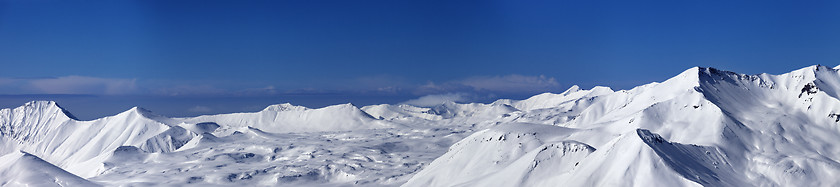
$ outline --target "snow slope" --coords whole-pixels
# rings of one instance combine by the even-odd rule
[[[538,109],[519,113],[502,121],[546,124],[567,128],[561,133],[552,133],[563,137],[549,142],[539,139],[509,140],[501,138],[502,145],[492,145],[499,150],[471,151],[491,143],[468,138],[458,143],[447,153],[411,179],[405,186],[472,186],[490,184],[497,186],[550,186],[555,183],[570,186],[672,186],[706,185],[711,186],[835,186],[840,184],[837,178],[832,176],[840,172],[840,147],[832,143],[840,140],[840,131],[836,113],[840,110],[840,102],[837,98],[838,70],[822,66],[812,66],[781,75],[745,75],[708,68],[693,68],[661,83],[652,83],[629,90],[600,95],[590,98],[574,98],[578,101],[589,100],[569,105],[570,110]],[[546,167],[559,169],[546,176],[546,172],[534,172],[547,161],[534,158],[528,154],[565,140],[592,147],[594,151],[583,156],[572,156],[580,162],[570,169],[564,164],[569,158],[558,156],[549,158],[551,165]],[[463,169],[464,158],[483,167],[471,169],[477,171],[506,173],[478,176],[469,172],[444,172]],[[496,134],[483,131],[472,135],[492,140]],[[500,132],[519,132],[502,127]],[[532,168],[511,173],[515,168]],[[505,158],[506,162],[498,162],[496,158]],[[499,131],[495,126],[489,131]]]
[[[609,94],[614,92],[611,88],[605,87],[597,86],[589,90],[582,90],[576,85],[559,94],[547,93],[536,95],[524,100],[518,101],[509,101],[512,106],[520,110],[527,111],[539,109],[545,109],[549,108],[569,110],[577,102],[585,102],[587,98],[592,98],[603,95]]]
[[[146,117],[153,116],[149,111],[136,107],[116,115],[90,121],[78,121],[70,114],[55,103],[50,101],[38,101],[27,103],[23,106],[13,109],[6,109],[0,110],[0,131],[5,147],[1,152],[9,153],[21,150],[38,156],[70,172],[83,177],[91,177],[102,171],[102,161],[119,146],[130,145],[153,149],[148,151],[172,151],[172,148],[160,148],[149,144],[155,142],[148,140],[166,131],[172,127]]]
[[[0,179],[6,185],[53,185],[204,186],[208,185],[285,186],[558,186],[840,186],[840,147],[836,144],[840,139],[840,74],[837,69],[823,66],[811,66],[780,75],[747,75],[710,68],[691,68],[667,80],[618,91],[603,86],[585,90],[575,86],[562,93],[543,93],[521,101],[504,99],[491,103],[446,103],[430,107],[385,104],[361,107],[345,104],[314,109],[288,104],[272,105],[259,112],[210,115],[187,118],[168,118],[137,107],[113,116],[82,122],[53,102],[36,101],[17,108],[0,110]],[[52,182],[32,181],[32,175],[53,178]]]
[[[147,153],[135,147],[124,147],[106,161],[108,169],[103,174],[89,179],[108,185],[146,185],[201,186],[214,185],[231,186],[235,185],[254,186],[301,186],[324,185],[334,186],[347,185],[378,186],[395,186],[406,182],[414,173],[445,152],[449,145],[459,140],[471,132],[461,128],[397,128],[395,129],[369,129],[350,131],[313,132],[299,133],[269,133],[254,129],[233,134],[229,136],[203,140],[197,147],[166,153]]]
[[[25,152],[17,152],[4,155],[0,159],[0,182],[0,186],[101,186],[70,173],[35,156]]]
[[[375,118],[393,120],[410,120],[414,118],[417,118],[429,120],[438,120],[443,119],[443,116],[438,115],[436,111],[435,111],[430,108],[420,107],[404,104],[397,105],[383,104],[378,105],[374,105],[362,107],[361,109]]]

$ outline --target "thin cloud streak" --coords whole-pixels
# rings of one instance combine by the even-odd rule
[[[188,109],[187,111],[191,112],[202,113],[210,112],[213,110],[209,107],[205,106],[202,106],[198,105],[200,106],[195,106]]]
[[[443,94],[429,95],[423,96],[416,99],[412,99],[401,103],[401,104],[405,104],[422,107],[426,107],[435,106],[443,104],[447,102],[454,102],[458,103],[471,101],[475,96],[465,93],[446,93],[448,94]]]
[[[555,78],[543,76],[529,76],[512,74],[501,76],[481,76],[441,82],[434,82],[430,81],[423,84],[412,83],[396,76],[371,76],[337,82],[330,85],[313,85],[302,88],[287,88],[277,87],[271,84],[264,84],[260,87],[253,84],[249,88],[243,85],[210,81],[179,81],[145,80],[118,78],[108,78],[81,76],[67,76],[51,78],[0,78],[0,94],[79,94],[102,95],[143,95],[166,96],[274,96],[288,94],[304,95],[309,94],[340,94],[363,95],[410,95],[417,96],[456,93],[479,93],[530,94],[562,90]]]
[[[414,93],[418,95],[443,93],[452,92],[485,92],[508,93],[534,93],[556,91],[562,89],[554,77],[547,77],[543,75],[537,76],[529,76],[513,74],[502,76],[485,76],[473,77],[440,83],[429,82],[416,88]]]
[[[64,77],[23,79],[17,78],[0,78],[0,92],[7,94],[83,94],[112,95],[130,94],[138,92],[138,87],[136,79],[122,79],[104,78],[81,76],[62,76]]]

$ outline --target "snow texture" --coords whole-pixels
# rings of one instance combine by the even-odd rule
[[[559,94],[543,93],[524,100],[501,99],[492,103],[468,103],[442,102],[433,106],[393,105],[385,104],[360,107],[344,104],[314,109],[288,104],[271,105],[259,112],[210,115],[185,118],[168,118],[137,107],[116,115],[89,121],[81,121],[52,101],[33,101],[16,108],[0,110],[0,186],[231,186],[235,185],[256,186],[563,186],[840,186],[840,147],[836,144],[840,139],[840,69],[816,65],[779,75],[747,75],[710,68],[691,68],[667,80],[618,91],[605,87],[596,87],[587,90],[574,86]]]

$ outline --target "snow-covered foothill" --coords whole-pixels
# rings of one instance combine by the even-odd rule
[[[211,115],[188,118],[176,119],[182,123],[197,124],[208,122],[212,122],[221,126],[212,133],[217,136],[226,136],[238,131],[243,131],[249,127],[275,133],[300,132],[338,131],[362,129],[387,128],[395,127],[396,125],[387,121],[378,119],[363,111],[354,105],[350,104],[344,104],[329,106],[323,108],[311,109],[301,106],[297,106],[286,103],[268,106],[262,111],[251,113],[240,113]]]

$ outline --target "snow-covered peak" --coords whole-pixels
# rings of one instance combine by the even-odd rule
[[[364,106],[361,109],[375,118],[385,119],[389,120],[396,119],[401,119],[416,118],[428,120],[439,120],[443,118],[436,114],[431,108],[419,107],[411,105],[403,104],[396,105],[384,104],[377,105]]]
[[[351,112],[362,111],[359,108],[351,103],[340,104],[327,106],[322,108],[312,109],[302,106],[293,105],[289,103],[283,103],[279,104],[271,105],[262,110],[261,112],[291,112],[314,111],[326,111],[347,112]]]
[[[357,111],[361,110],[359,108],[351,103],[346,103],[344,104],[340,104],[328,106],[321,108],[315,110],[344,110]]]
[[[813,79],[831,79],[834,77],[827,77],[822,75],[829,74],[835,74],[840,70],[832,68],[827,66],[819,65],[814,65],[808,67],[802,68],[783,75],[787,75],[790,77],[800,77],[807,81],[809,81]]]
[[[56,102],[52,101],[39,100],[37,101],[31,101],[27,102],[22,106],[31,107],[57,107],[57,106]]]
[[[836,69],[829,66],[821,65],[816,65],[816,68],[814,68],[818,71],[822,71],[826,70],[833,71],[837,71],[833,69]]]
[[[591,89],[590,89],[593,93],[602,94],[614,92],[615,91],[611,89],[613,88],[602,86],[596,86]]]
[[[221,126],[216,130],[212,133],[217,136],[226,136],[238,131],[247,131],[248,128],[256,128],[266,132],[274,133],[289,132],[306,132],[329,131],[336,131],[360,129],[379,128],[391,126],[388,122],[380,121],[352,104],[348,103],[344,104],[334,105],[321,108],[313,109],[287,104],[272,105],[261,111],[252,113],[240,113],[224,114],[201,116],[191,118],[177,119],[181,122],[191,124],[209,122],[213,122]]]
[[[0,110],[0,136],[19,140],[40,138],[44,135],[39,133],[46,131],[52,131],[58,128],[60,124],[70,121],[76,121],[74,117],[68,112],[59,106],[53,101],[32,101],[26,103],[22,106],[12,109],[4,109]]]
[[[130,109],[119,114],[118,115],[122,114],[123,115],[132,115],[149,116],[158,116],[154,114],[153,115],[152,111],[147,109],[135,106]]]
[[[375,119],[371,115],[365,112],[355,105],[351,103],[347,103],[343,104],[340,104],[328,106],[322,108],[312,109],[308,109],[313,113],[319,113],[330,114],[328,113],[342,114],[351,115],[355,116],[359,118],[364,118]]]
[[[777,75],[767,74],[749,75],[709,68],[702,68],[700,75],[700,87],[706,93],[712,92],[731,91],[740,92],[738,88],[743,89],[758,88],[763,89],[780,90],[787,94],[796,94],[797,97],[801,97],[800,93],[804,93],[806,90],[811,94],[817,93],[820,89],[828,94],[836,97],[836,92],[840,91],[840,76],[838,76],[838,70],[826,66],[818,65],[813,65],[786,73]],[[776,93],[774,92],[757,92],[755,93],[765,94]]]
[[[510,104],[517,109],[526,111],[549,108],[556,108],[561,107],[568,108],[575,104],[578,100],[591,98],[612,93],[615,92],[608,87],[596,86],[588,90],[582,90],[577,86],[573,86],[573,87],[562,93],[561,94],[547,93],[536,95],[524,100],[513,102]]]
[[[152,111],[141,107],[136,106],[129,109],[114,116],[106,117],[107,118],[142,119],[148,119],[160,123],[170,126],[174,126],[178,124],[178,122],[167,117],[156,114]]]
[[[137,113],[142,114],[152,114],[152,111],[144,108],[135,106],[136,107],[132,107],[130,110]]]
[[[262,110],[265,111],[298,111],[307,110],[308,108],[306,107],[293,105],[289,103],[281,103],[283,104],[279,104],[271,105]]]
[[[788,76],[791,77],[810,78],[814,78],[814,74],[819,71],[832,70],[834,69],[827,67],[819,65],[813,65],[806,67],[802,68],[783,74]]]
[[[717,70],[713,68],[692,67],[684,71],[677,75],[662,82],[663,87],[667,87],[673,89],[691,88],[698,85],[700,78],[700,74],[707,72],[717,72]]]
[[[568,95],[568,94],[580,91],[580,87],[578,85],[574,85],[572,86],[565,91],[560,94],[562,95]]]
[[[78,119],[69,112],[60,106],[54,101],[30,101],[19,107],[14,109],[14,111],[27,113],[34,114],[41,114],[41,115],[54,113],[63,115],[71,119]]]

